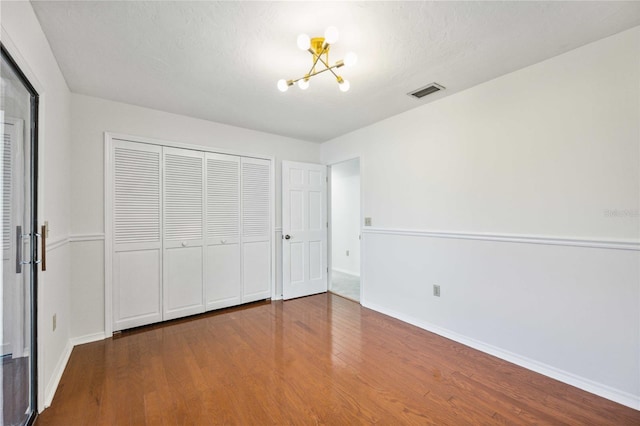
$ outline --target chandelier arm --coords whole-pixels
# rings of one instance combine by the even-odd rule
[[[331,71],[335,76],[335,73],[333,73],[332,69],[335,68],[339,67],[339,65],[335,65],[328,68],[323,69],[319,71],[306,75],[297,79],[289,80],[294,84],[303,79],[309,79],[312,77],[327,71]]]
[[[337,64],[333,66],[329,66],[322,58],[319,58],[319,59],[325,66],[327,70],[331,71],[331,72],[338,80],[339,76],[333,71],[333,68],[336,68],[342,66],[338,64]]]
[[[321,56],[326,50],[328,46],[329,45],[325,45],[320,53],[316,55],[316,51],[315,53],[311,48],[307,50],[315,57],[315,59],[309,71],[307,74],[311,74],[315,67],[319,59],[320,60],[321,60]]]

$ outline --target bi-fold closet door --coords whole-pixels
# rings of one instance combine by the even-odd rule
[[[271,207],[270,184],[271,175],[270,162],[266,160],[211,153],[206,153],[206,211],[207,220],[205,289],[207,310],[222,308],[272,297],[270,290],[271,262],[270,214]]]
[[[242,303],[241,252],[241,245],[240,236],[241,232],[240,199],[241,182],[240,169],[241,158],[236,156],[206,153],[206,188],[207,200],[206,261],[207,267],[205,285],[207,310],[222,308]]]
[[[163,210],[164,223],[163,244],[163,320],[167,320],[204,312],[204,292],[203,288],[204,270],[204,221],[205,217],[204,202],[204,152],[163,147],[163,191],[164,195]]]
[[[159,146],[116,140],[113,145],[114,183],[113,307],[114,331],[181,317],[271,297],[271,163],[267,160]]]
[[[112,280],[113,330],[120,330],[161,321],[163,317],[162,298],[162,147],[115,140],[112,147],[113,182],[112,210],[113,214],[112,226],[113,266]]]

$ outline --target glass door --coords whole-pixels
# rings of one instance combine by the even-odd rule
[[[2,224],[1,242],[2,256],[1,268],[2,284],[0,291],[0,318],[2,322],[0,329],[0,395],[2,403],[0,407],[0,423],[4,425],[24,425],[34,421],[36,409],[35,314],[38,244],[36,205],[37,172],[37,94],[2,45],[0,63],[0,131],[3,137],[0,152],[1,197],[0,220]]]

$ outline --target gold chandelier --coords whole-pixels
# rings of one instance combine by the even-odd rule
[[[282,79],[278,81],[277,86],[281,92],[286,92],[291,85],[297,84],[300,89],[305,90],[309,87],[309,82],[310,78],[327,71],[331,72],[339,85],[340,90],[344,92],[348,91],[350,87],[349,81],[343,78],[334,71],[343,66],[350,67],[354,65],[357,61],[357,55],[352,52],[346,54],[344,60],[339,60],[333,65],[329,65],[329,55],[330,47],[338,41],[339,35],[338,29],[330,25],[325,32],[324,37],[317,37],[311,38],[305,34],[300,34],[297,39],[297,45],[302,50],[308,51],[312,56],[312,64],[310,70],[302,77],[295,79],[288,80]]]

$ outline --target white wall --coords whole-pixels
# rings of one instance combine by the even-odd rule
[[[281,228],[280,199],[281,175],[281,159],[320,163],[320,145],[284,137],[235,127],[87,96],[73,94],[71,103],[73,120],[72,129],[72,210],[71,214],[74,266],[72,280],[72,335],[76,337],[89,336],[104,332],[104,247],[102,237],[104,230],[104,131],[147,137],[188,144],[220,148],[245,153],[276,157],[276,228]],[[275,292],[281,295],[281,279]],[[281,233],[275,233],[276,242],[281,237]],[[279,256],[276,260],[278,269],[281,262]]]
[[[359,159],[354,159],[331,166],[331,265],[332,269],[353,275],[360,276],[360,188]]]
[[[372,217],[372,228],[363,228],[363,304],[607,397],[640,409],[640,27],[635,28],[415,109],[322,144],[322,160],[328,164],[357,156],[361,158],[364,216]],[[441,285],[442,297],[432,296],[432,284]]]
[[[40,95],[40,129],[39,137],[40,157],[39,208],[40,223],[48,219],[50,227],[49,242],[54,244],[48,252],[47,272],[41,272],[38,289],[38,344],[38,356],[39,378],[38,401],[39,409],[43,408],[46,400],[50,401],[69,353],[70,321],[70,255],[68,241],[70,221],[70,92],[29,2],[1,2],[2,41]],[[52,317],[57,313],[57,328],[52,332]]]

